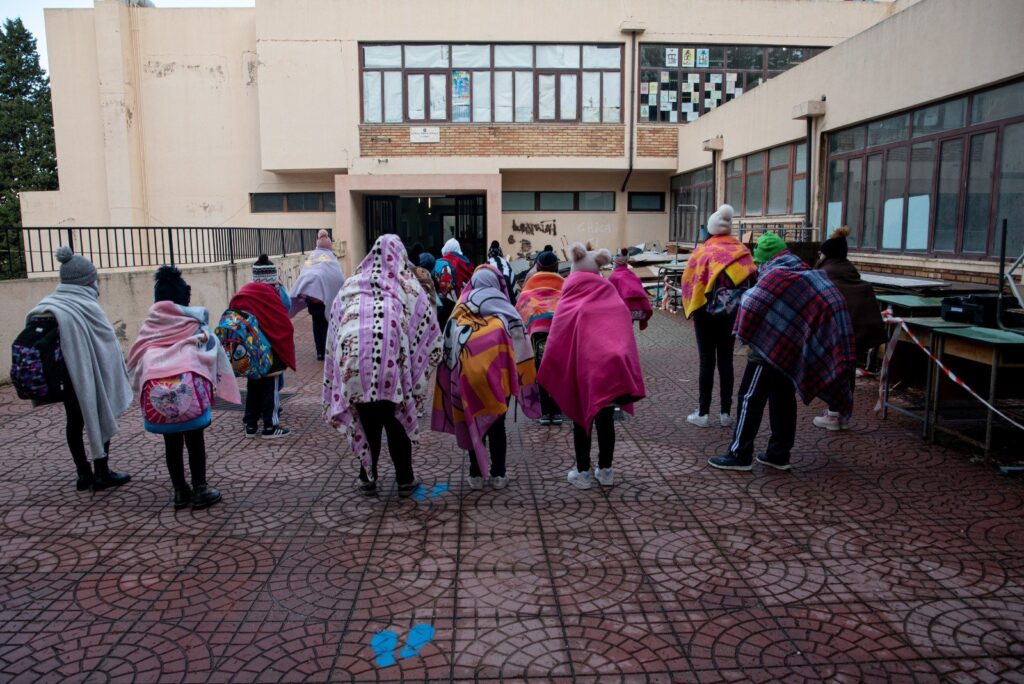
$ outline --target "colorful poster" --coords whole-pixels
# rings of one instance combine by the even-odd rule
[[[470,72],[458,70],[452,72],[452,80],[451,84],[452,96],[452,122],[469,122],[471,109],[470,90]]]
[[[660,108],[659,106],[660,111],[671,111],[672,108],[671,103],[666,100],[665,100],[660,103]]]
[[[640,87],[640,91],[641,95],[646,95],[648,92],[648,83],[646,82],[642,82]]]
[[[688,82],[694,84],[699,84],[700,80],[700,74],[696,73],[688,74]]]
[[[695,49],[691,48],[682,48],[682,59],[681,66],[686,67],[693,68],[695,61]]]
[[[660,82],[663,83],[668,83],[669,81],[669,77],[670,75],[668,71],[661,71],[660,74]]]
[[[707,68],[709,65],[709,49],[696,49],[696,66],[699,68]]]
[[[665,67],[679,67],[679,48],[665,48]]]
[[[649,107],[646,105],[640,105],[640,118],[645,120],[650,118],[649,115]]]

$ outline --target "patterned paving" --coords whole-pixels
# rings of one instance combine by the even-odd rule
[[[724,450],[728,431],[690,427],[683,418],[696,404],[696,353],[689,325],[660,313],[640,340],[649,393],[634,419],[618,424],[617,486],[581,492],[563,480],[571,462],[571,430],[510,421],[510,486],[502,491],[470,492],[463,483],[466,461],[449,437],[425,433],[414,468],[427,485],[421,501],[394,497],[390,464],[381,468],[386,493],[371,501],[355,494],[356,460],[319,419],[318,378],[306,320],[301,320],[300,373],[287,378],[294,395],[283,408],[292,439],[242,442],[239,412],[219,412],[208,434],[210,483],[222,489],[225,502],[208,510],[174,512],[159,439],[143,432],[134,410],[122,419],[123,433],[114,439],[112,462],[134,476],[129,486],[93,495],[74,491],[74,470],[63,443],[63,415],[59,406],[32,410],[5,387],[0,392],[0,681],[150,681],[178,682],[471,680],[514,681],[1024,681],[1024,483],[1002,477],[947,448],[923,444],[910,425],[893,418],[883,424],[871,411],[874,385],[858,387],[858,410],[849,433],[826,433],[809,426],[816,407],[802,408],[793,472],[726,473],[707,469],[705,459]],[[436,635],[415,654],[386,667],[377,666],[371,642],[383,630],[394,631],[401,649],[414,625],[432,624]]]

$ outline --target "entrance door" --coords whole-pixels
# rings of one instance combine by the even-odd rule
[[[398,204],[399,198],[395,196],[380,196],[368,195],[365,200],[366,247],[367,251],[382,234],[397,233],[398,223]]]
[[[464,254],[475,264],[481,264],[486,258],[486,203],[484,195],[454,196],[398,196],[366,195],[364,216],[367,249],[383,234],[392,233],[399,234],[408,251],[416,241],[436,257],[440,256],[442,245],[453,236],[458,240]]]
[[[486,236],[486,204],[484,195],[456,196],[455,236],[459,241],[465,255],[475,264],[481,264],[486,258],[487,251]]]

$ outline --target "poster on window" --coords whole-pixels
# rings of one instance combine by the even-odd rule
[[[650,118],[649,115],[649,105],[640,105],[640,117],[645,120]]]
[[[665,67],[679,67],[679,48],[665,48]]]
[[[709,68],[709,49],[696,49],[696,66],[699,68]]]
[[[660,74],[660,82],[663,83],[668,83],[669,81],[669,77],[670,75],[668,71],[661,71]]]
[[[695,49],[691,48],[683,48],[681,56],[681,66],[686,67],[693,68],[695,61]]]
[[[470,122],[470,71],[457,70],[452,72],[452,80],[451,84],[452,92],[452,121],[457,122]]]

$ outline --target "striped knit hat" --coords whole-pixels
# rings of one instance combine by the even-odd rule
[[[278,282],[278,272],[276,267],[265,254],[259,257],[252,267],[253,282],[270,284],[274,284]]]

